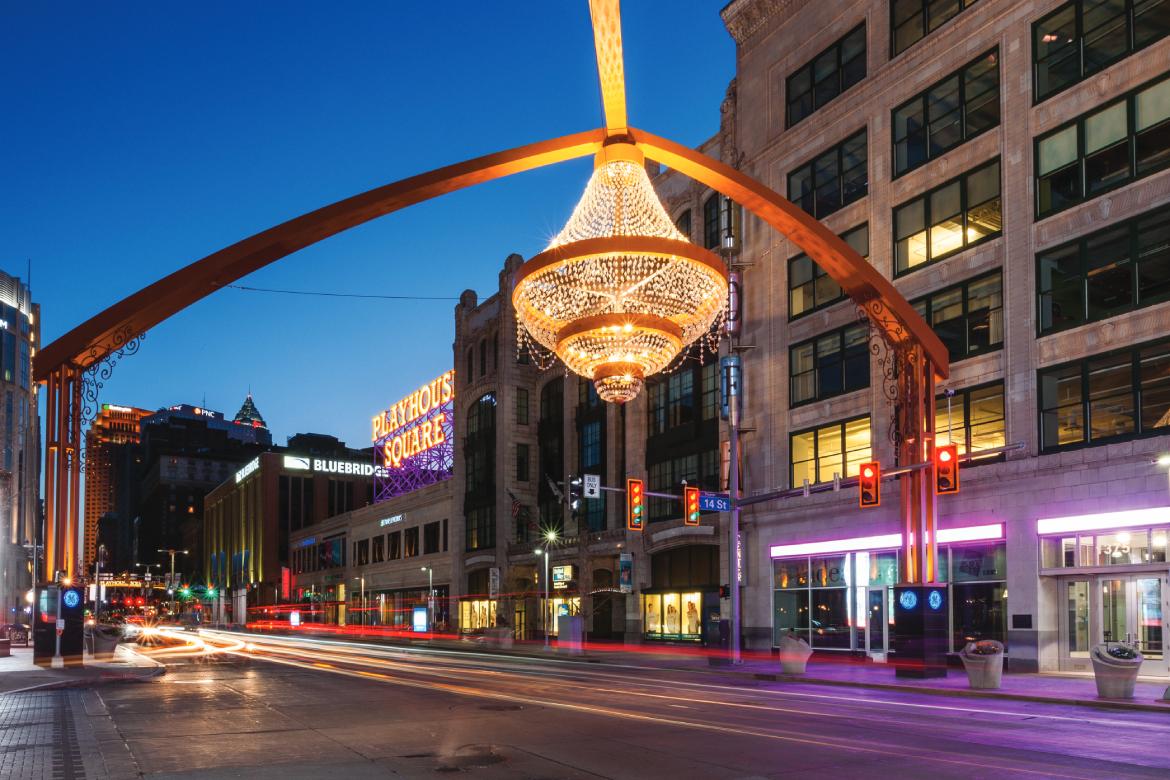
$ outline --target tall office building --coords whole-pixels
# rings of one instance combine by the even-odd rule
[[[939,386],[937,434],[966,452],[992,451],[962,468],[960,495],[939,497],[939,539],[952,651],[978,637],[1005,641],[1012,669],[1087,670],[1090,645],[1107,640],[1135,643],[1146,656],[1146,673],[1167,676],[1169,503],[1165,456],[1170,445],[1170,2],[843,0],[734,0],[720,12],[738,47],[736,79],[722,110],[721,158],[758,178],[840,235],[895,285],[933,327],[951,353],[951,375]],[[890,366],[879,338],[838,286],[791,242],[755,218],[747,218],[736,262],[743,269],[745,355],[744,484],[748,494],[810,485],[810,494],[756,505],[745,512],[745,631],[749,644],[766,648],[791,629],[821,650],[865,653],[884,660],[890,649],[900,533],[897,484],[887,481],[881,507],[860,510],[855,491],[817,492],[872,459],[894,467]],[[706,223],[709,192],[692,201]]]
[[[137,503],[121,499],[134,494],[129,489],[138,478],[135,467],[137,460],[133,455],[141,438],[140,426],[142,419],[152,414],[150,410],[112,404],[103,404],[86,435],[85,487],[83,567],[86,572],[93,572],[98,546],[99,525],[104,521],[118,528],[126,526],[137,512]],[[113,550],[107,545],[106,556],[102,566],[108,570],[119,550]],[[116,534],[116,538],[125,538],[126,534]]]
[[[33,560],[34,545],[44,540],[38,539],[41,514],[39,495],[40,473],[40,429],[36,386],[31,381],[31,360],[40,344],[40,306],[32,302],[29,287],[19,278],[0,272],[0,604],[6,621],[14,619],[25,607],[25,593],[31,588],[34,565],[39,568],[42,564]]]

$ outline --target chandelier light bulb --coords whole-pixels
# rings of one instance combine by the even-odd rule
[[[513,293],[521,349],[528,338],[558,356],[571,371],[592,380],[601,399],[622,404],[638,396],[646,378],[665,369],[690,345],[709,332],[725,315],[728,286],[726,265],[718,256],[689,242],[672,224],[646,173],[641,150],[625,141],[607,144],[597,155],[594,172],[568,223],[544,250],[515,271]]]

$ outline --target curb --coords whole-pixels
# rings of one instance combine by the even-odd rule
[[[146,671],[134,673],[101,669],[96,676],[86,676],[44,683],[13,690],[0,692],[0,696],[23,693],[51,690],[94,687],[107,684],[145,682],[166,674],[167,669],[165,665],[146,657],[129,647],[125,647],[126,651],[146,661],[151,665],[138,665],[133,668]]]
[[[712,673],[732,674],[742,677],[765,681],[882,690],[946,697],[1021,701],[1069,706],[1079,706],[1103,709],[1130,710],[1170,713],[1170,699],[1164,704],[1126,700],[1069,698],[986,690],[939,688],[898,684],[808,677],[793,674],[725,671],[671,667],[650,667],[705,674]]]

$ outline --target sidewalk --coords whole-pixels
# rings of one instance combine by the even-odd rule
[[[1028,701],[1056,704],[1166,712],[1170,716],[1170,700],[1163,699],[1170,683],[1170,679],[1145,677],[1139,678],[1133,700],[1098,699],[1093,675],[1004,673],[1001,688],[996,690],[971,690],[962,667],[949,669],[946,678],[920,679],[896,677],[895,666],[844,657],[813,655],[804,675],[782,674],[778,658],[767,652],[745,652],[740,665],[713,665],[722,659],[720,653],[686,647],[589,643],[584,654],[570,655],[554,646],[551,652],[537,642],[518,642],[513,648],[504,649],[482,642],[446,638],[412,639],[405,636],[380,636],[367,634],[339,635],[333,632],[322,632],[322,638],[397,646],[469,651],[524,658],[556,658],[564,660],[729,676],[752,680],[794,684],[854,687],[932,695]],[[274,635],[316,634],[311,629],[296,632],[274,631]]]
[[[919,679],[897,677],[893,665],[848,659],[825,659],[814,656],[808,663],[807,672],[802,675],[783,674],[778,660],[753,658],[736,667],[712,667],[706,658],[638,654],[637,663],[655,668],[733,674],[768,681],[833,686],[857,687],[935,695],[995,699],[1007,699],[1067,705],[1159,711],[1170,715],[1170,701],[1162,698],[1170,685],[1170,679],[1139,677],[1133,700],[1099,699],[1093,675],[1061,674],[1004,673],[1000,690],[973,690],[969,686],[965,671],[961,668],[950,668],[945,678]],[[619,661],[602,657],[602,663]]]
[[[43,668],[33,663],[33,652],[31,647],[14,647],[10,657],[0,659],[0,695],[25,691],[89,686],[111,682],[128,682],[146,680],[165,673],[164,666],[136,652],[127,645],[119,645],[113,659],[106,661],[95,661],[92,656],[86,655],[84,668],[66,667]]]

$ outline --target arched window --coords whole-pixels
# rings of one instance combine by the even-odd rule
[[[479,346],[479,361],[480,375],[481,377],[486,374],[487,360],[487,340],[481,339]]]
[[[469,383],[471,382],[474,376],[473,370],[474,368],[473,348],[469,347],[466,353],[466,376],[465,381]]]
[[[692,223],[691,212],[689,208],[681,213],[675,223],[678,230],[689,240],[691,236]]]
[[[464,501],[465,527],[465,547],[467,551],[495,547],[495,457],[496,397],[494,393],[485,393],[467,411],[467,423],[464,450],[466,479]]]

